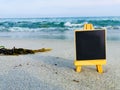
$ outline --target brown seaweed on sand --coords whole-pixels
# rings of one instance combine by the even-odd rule
[[[12,49],[8,49],[3,47],[1,48],[0,49],[0,55],[21,55],[30,54],[34,54],[38,52],[42,52],[51,51],[51,49],[42,48],[40,49],[34,50],[30,49],[18,48],[13,47]]]

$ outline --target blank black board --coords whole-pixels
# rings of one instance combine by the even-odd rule
[[[87,31],[75,31],[75,39],[76,55],[76,60],[93,60],[102,59],[106,59],[106,47],[105,34],[105,30],[89,30]]]

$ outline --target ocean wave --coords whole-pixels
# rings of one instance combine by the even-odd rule
[[[97,20],[99,21],[95,20],[93,21],[91,20],[87,22],[90,23],[91,23],[96,26],[103,26],[105,27],[110,26],[114,26],[112,27],[116,26],[120,26],[120,21],[116,20]]]
[[[26,18],[25,20],[21,19],[23,20],[19,19],[14,20],[16,19],[11,20],[13,19],[8,20],[10,19],[6,20],[5,18],[5,20],[1,20],[0,23],[0,27],[11,28],[11,27],[15,27],[30,28],[45,28],[56,27],[60,28],[58,27],[64,27],[62,28],[67,27],[83,27],[84,24],[88,23],[92,23],[94,26],[99,27],[107,27],[111,26],[116,28],[115,29],[119,26],[120,26],[120,19],[114,19],[116,18],[112,19],[114,18],[108,20],[108,19],[92,18],[60,18],[56,19],[51,18],[47,19],[40,19],[39,21],[39,19],[35,21],[34,19],[28,19],[28,22]]]
[[[73,24],[69,22],[67,22],[63,25],[65,26],[72,27],[81,27],[86,23],[88,22],[83,23],[79,24]]]
[[[69,28],[57,28],[53,27],[47,28],[31,28],[17,27],[12,27],[8,28],[4,27],[0,27],[0,32],[63,32],[68,31],[73,29]]]
[[[4,37],[21,38],[48,38],[63,39],[68,38],[73,39],[74,37],[74,30],[82,30],[84,25],[84,24],[88,23],[92,23],[95,29],[107,29],[107,39],[110,40],[120,40],[120,17],[68,17],[69,18],[65,17],[61,18],[13,18],[9,18],[1,19],[0,17],[0,37]]]
[[[41,22],[37,22],[25,21],[16,22],[10,21],[12,22],[8,21],[5,21],[7,22],[0,22],[0,26],[7,27],[7,28],[12,27],[18,27],[31,28],[43,28],[56,27],[64,27],[64,22],[49,22],[45,21]]]
[[[79,27],[78,26],[74,27],[73,26],[69,26],[67,27],[56,27],[42,28],[33,28],[19,27],[8,27],[10,28],[4,27],[0,27],[0,32],[64,32],[68,31],[81,30],[83,29],[83,26]],[[116,31],[114,30],[120,30],[120,26],[113,26],[115,27],[111,26],[103,27],[98,26],[94,26],[95,29],[103,29]]]
[[[3,31],[12,32],[42,32],[40,31],[45,32],[57,32],[55,31],[59,32],[72,31],[76,29],[80,29],[83,28],[84,24],[88,23],[92,23],[96,29],[101,29],[116,30],[120,30],[120,17],[72,17],[70,18],[34,18],[36,19],[32,18],[26,19],[28,18],[22,19],[19,18],[15,19],[16,18],[12,19],[0,19],[0,32],[5,32]]]

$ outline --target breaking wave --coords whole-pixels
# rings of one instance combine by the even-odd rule
[[[67,37],[67,36],[71,37],[72,36],[73,38],[73,31],[76,29],[82,29],[84,25],[84,24],[88,23],[92,23],[96,29],[107,29],[108,35],[108,39],[115,40],[120,40],[120,17],[64,17],[60,18],[60,17],[58,18],[0,18],[0,36],[3,36],[3,32],[14,32],[18,34],[17,32],[21,33],[19,34],[20,36],[23,32],[25,36],[27,33],[25,32],[29,32],[31,33],[28,35],[34,34],[30,32],[37,32],[36,33],[34,36],[35,37],[38,32],[40,36],[41,35],[48,35],[49,33],[50,37],[52,35],[57,36],[61,35],[61,37]],[[14,36],[15,34],[10,35],[12,36],[12,35]]]

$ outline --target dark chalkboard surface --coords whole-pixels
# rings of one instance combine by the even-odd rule
[[[75,31],[75,39],[76,55],[76,60],[91,60],[102,59],[106,59],[105,39],[105,30],[92,30],[87,31]]]

